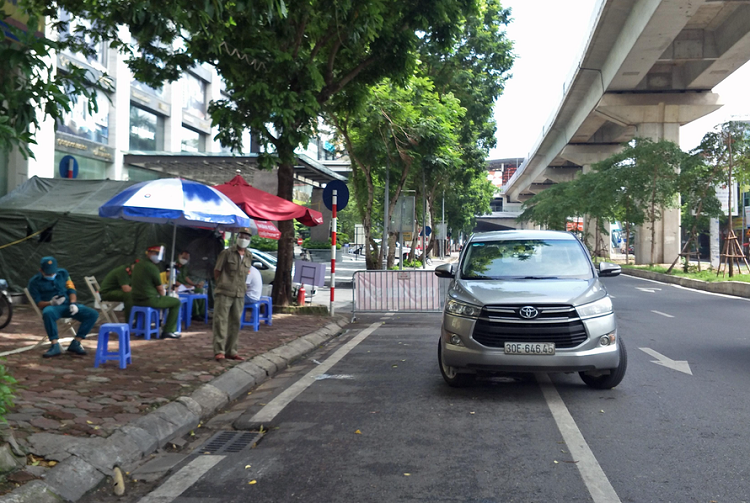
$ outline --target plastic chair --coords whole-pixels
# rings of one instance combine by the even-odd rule
[[[58,322],[60,333],[64,333],[69,330],[74,338],[77,334],[75,328],[73,327],[74,319],[70,318],[61,318]],[[24,292],[30,305],[41,321],[43,319],[42,312],[37,305],[29,291],[28,288],[24,288]],[[48,336],[45,334],[33,347],[35,348],[49,341]]]
[[[259,321],[265,322],[264,323],[269,326],[272,326],[272,301],[271,297],[267,296],[262,296],[259,301],[261,306],[265,307],[264,312],[259,315]]]
[[[94,366],[98,368],[100,364],[104,364],[107,360],[118,360],[120,369],[125,369],[128,364],[132,364],[130,341],[130,333],[128,324],[122,323],[105,323],[100,326],[96,352]],[[109,333],[116,333],[118,336],[118,351],[114,352],[108,351]]]
[[[155,338],[159,338],[160,324],[160,314],[158,309],[144,306],[132,306],[129,322],[130,331],[133,336],[143,336],[147,340],[151,340],[151,334],[155,334]]]
[[[260,323],[259,317],[260,305],[260,301],[251,303],[247,302],[244,304],[243,313],[241,320],[240,327],[241,329],[251,325],[256,333],[259,329]],[[251,316],[250,320],[247,319],[248,310],[251,312]]]

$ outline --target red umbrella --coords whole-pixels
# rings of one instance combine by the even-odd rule
[[[281,236],[281,232],[270,222],[265,220],[254,220],[258,230],[258,236],[260,237],[272,239],[279,240]]]
[[[241,175],[236,175],[233,179],[224,184],[213,187],[227,196],[249,216],[255,219],[274,221],[281,221],[295,219],[304,225],[312,227],[323,223],[323,215],[319,212],[294,203],[256,188],[247,183]]]

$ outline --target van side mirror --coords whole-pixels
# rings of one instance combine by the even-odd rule
[[[613,263],[605,262],[599,263],[599,276],[604,277],[610,277],[617,276],[621,274],[621,266]]]
[[[455,274],[453,268],[453,264],[443,264],[435,268],[435,276],[442,278],[453,278]]]

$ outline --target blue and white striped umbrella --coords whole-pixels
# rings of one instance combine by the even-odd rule
[[[135,184],[119,193],[99,208],[99,215],[106,218],[116,218],[151,223],[169,223],[179,226],[207,228],[214,228],[222,230],[248,226],[257,234],[257,228],[252,220],[234,203],[222,193],[209,186],[197,182],[175,178],[164,178]]]
[[[99,208],[99,216],[107,218],[118,218],[140,222],[170,224],[174,225],[170,267],[174,265],[176,234],[176,226],[231,230],[235,228],[249,228],[257,235],[257,226],[242,210],[225,195],[212,187],[197,182],[175,178],[164,178],[135,184],[119,193]],[[173,275],[169,276],[169,290],[173,289]]]

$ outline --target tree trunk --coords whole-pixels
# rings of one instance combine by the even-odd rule
[[[288,306],[291,300],[292,280],[291,274],[294,256],[294,225],[292,220],[278,221],[278,227],[281,233],[278,245],[277,267],[273,284],[272,302],[276,306]],[[278,196],[291,202],[293,198],[294,172],[294,151],[284,152],[280,147],[279,152],[280,162],[278,168]]]

